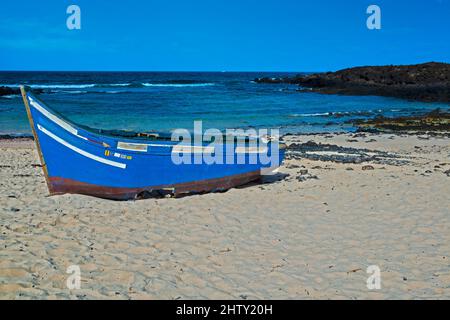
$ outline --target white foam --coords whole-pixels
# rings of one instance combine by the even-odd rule
[[[200,87],[213,86],[216,84],[212,83],[206,83],[180,84],[154,83],[142,83],[143,86],[150,87]]]
[[[295,117],[306,117],[323,116],[327,116],[331,114],[328,112],[324,112],[326,113],[314,113],[298,114],[291,114],[288,116]]]
[[[76,89],[87,88],[91,88],[96,86],[96,84],[30,84],[26,86],[33,88],[52,89],[52,88],[57,89]],[[1,84],[1,86],[14,87],[20,87],[20,84]]]
[[[119,87],[124,87],[129,86],[132,84],[130,83],[117,83],[115,84],[100,84],[97,86],[104,86]]]
[[[10,95],[8,95],[0,96],[0,98],[12,99],[20,97],[20,95],[12,94]]]

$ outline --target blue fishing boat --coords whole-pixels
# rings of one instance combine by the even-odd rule
[[[284,147],[276,141],[265,142],[265,148],[260,148],[261,138],[256,138],[258,147],[252,147],[251,138],[246,138],[244,142],[233,144],[230,149],[229,139],[211,149],[210,144],[194,145],[185,145],[162,134],[116,133],[90,128],[76,124],[61,115],[33,95],[29,88],[22,86],[21,91],[50,194],[76,193],[110,199],[125,200],[164,196],[177,196],[195,193],[222,191],[257,180],[264,174],[276,169],[284,158]],[[229,161],[213,163],[196,162],[194,158],[208,152],[213,155],[218,150],[223,151]],[[258,157],[256,162],[250,159],[257,153],[277,160],[268,162]],[[184,163],[174,162],[174,154],[181,154],[189,160]]]

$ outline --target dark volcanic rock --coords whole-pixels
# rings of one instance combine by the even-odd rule
[[[295,159],[299,160],[303,159],[307,159],[315,161],[329,161],[339,163],[349,163],[358,164],[364,162],[372,162],[380,164],[401,165],[407,164],[408,161],[401,158],[395,154],[387,152],[360,148],[341,147],[337,145],[317,143],[313,141],[309,141],[305,143],[293,143],[287,146],[286,153],[286,159]]]
[[[20,90],[17,88],[12,88],[4,86],[1,86],[0,89],[0,96],[11,95],[20,94]]]
[[[450,64],[431,62],[426,64],[395,66],[373,66],[349,68],[334,72],[321,73],[290,78],[260,78],[255,80],[255,82],[262,83],[280,83],[297,84],[302,87],[311,88],[307,91],[317,92],[327,94],[362,95],[373,95],[388,96],[420,101],[437,102],[450,102]]]
[[[0,96],[13,95],[20,95],[21,93],[19,88],[13,88],[5,86],[0,86]],[[46,92],[44,89],[38,88],[33,88],[32,93],[38,95],[38,94],[47,93],[51,93],[51,91],[47,90]]]
[[[398,132],[409,132],[413,131],[422,132],[426,132],[430,131],[435,132],[450,132],[450,112],[441,111],[439,108],[423,115],[415,116],[406,116],[393,118],[389,118],[381,116],[376,117],[370,120],[355,121],[355,125],[362,131],[373,131],[373,130],[385,132],[393,131]],[[419,139],[429,139],[429,137],[419,137]]]

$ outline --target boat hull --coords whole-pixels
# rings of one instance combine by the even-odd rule
[[[177,196],[194,193],[222,191],[260,179],[261,173],[274,168],[272,163],[264,164],[259,161],[251,161],[251,152],[239,152],[237,146],[231,154],[231,159],[212,163],[196,162],[199,155],[202,160],[206,146],[190,147],[186,161],[181,163],[174,162],[174,153],[179,154],[179,144],[173,141],[131,139],[101,135],[79,126],[65,119],[28,92],[22,88],[22,93],[46,179],[50,194],[74,193],[119,200],[138,199],[170,195]],[[223,144],[219,149],[225,154],[227,145]],[[284,150],[279,150],[280,163],[284,155]]]
[[[99,186],[70,179],[53,177],[49,179],[52,187],[52,194],[63,194],[68,193],[88,195],[106,199],[117,200],[142,199],[169,196],[180,197],[186,195],[225,191],[232,188],[248,184],[248,183],[259,180],[261,177],[260,171],[256,171],[219,178],[188,182],[170,185],[152,186],[136,188],[111,187],[105,186]]]

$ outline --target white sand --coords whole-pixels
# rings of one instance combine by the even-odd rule
[[[153,199],[130,202],[116,202],[78,195],[69,195],[48,197],[42,169],[31,165],[40,163],[31,141],[0,141],[0,298],[7,299],[43,298],[48,299],[93,298],[236,299],[293,299],[316,298],[323,299],[450,298],[450,177],[443,172],[450,169],[450,148],[448,138],[431,138],[427,140],[387,135],[369,135],[365,138],[354,138],[349,135],[334,135],[330,138],[317,135],[288,137],[288,142],[313,140],[347,146],[389,151],[411,162],[407,165],[399,166],[372,163],[344,164],[306,160],[288,160],[280,171],[290,175],[281,181],[231,190],[225,193],[192,196],[179,199]],[[376,264],[381,270],[381,290],[368,290],[366,267]],[[66,268],[71,265],[79,265],[81,269],[81,289],[68,290]],[[302,165],[317,179],[297,181]],[[361,170],[367,164],[373,165],[374,170]]]

